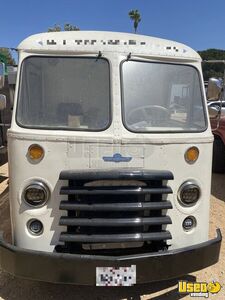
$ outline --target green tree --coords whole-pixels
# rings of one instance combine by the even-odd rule
[[[202,51],[198,51],[198,52],[201,57],[203,61],[202,67],[204,79],[207,82],[210,77],[214,77],[219,78],[219,77],[223,78],[224,74],[224,67],[225,67],[224,63],[204,63],[205,60],[224,60],[225,62],[225,50],[215,49],[209,49]]]
[[[133,21],[134,31],[136,34],[138,26],[141,20],[141,16],[138,10],[137,9],[135,10],[131,10],[128,15],[129,15],[130,19]]]
[[[69,23],[65,23],[67,24],[64,24],[63,30],[66,31],[79,31],[80,29],[76,26],[73,25]],[[48,28],[48,32],[58,32],[62,31],[62,29],[61,25],[56,24],[52,27]]]
[[[61,26],[56,24],[52,27],[48,28],[48,32],[60,32],[61,30]]]
[[[0,61],[3,62],[8,65],[15,65],[15,61],[12,56],[10,50],[7,48],[0,48]]]
[[[79,31],[80,29],[76,26],[72,25],[68,23],[67,22],[64,26],[64,31]]]

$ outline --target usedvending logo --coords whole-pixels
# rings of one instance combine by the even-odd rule
[[[193,282],[183,281],[179,281],[178,284],[178,292],[181,294],[190,294],[191,297],[200,297],[209,298],[209,295],[212,294],[218,294],[221,289],[221,284],[218,282],[213,281],[209,283],[205,282]]]

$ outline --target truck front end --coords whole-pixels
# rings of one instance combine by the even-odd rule
[[[174,42],[153,38],[128,34],[96,32],[65,32],[35,35],[22,42],[19,47],[20,55],[12,124],[8,133],[9,149],[10,198],[13,244],[8,244],[2,237],[0,241],[0,264],[3,269],[18,276],[51,282],[98,285],[128,285],[174,278],[210,266],[218,261],[221,241],[221,235],[218,229],[216,239],[208,240],[212,150],[213,137],[210,130],[199,57],[192,49]]]

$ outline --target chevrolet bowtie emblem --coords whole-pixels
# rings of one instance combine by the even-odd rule
[[[122,154],[116,153],[111,157],[112,156],[103,156],[103,160],[106,162],[113,162],[117,163],[124,162],[130,162],[132,159],[132,157],[127,157],[120,155]]]

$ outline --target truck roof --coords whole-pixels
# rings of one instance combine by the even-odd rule
[[[58,53],[60,52],[64,54],[68,53],[98,53],[99,51],[104,52],[120,52],[128,55],[129,53],[142,56],[161,57],[187,60],[202,61],[198,53],[186,45],[169,40],[153,37],[135,34],[114,32],[94,31],[64,31],[62,32],[49,32],[37,34],[30,36],[21,42],[18,47],[19,51],[24,51],[38,53]]]

